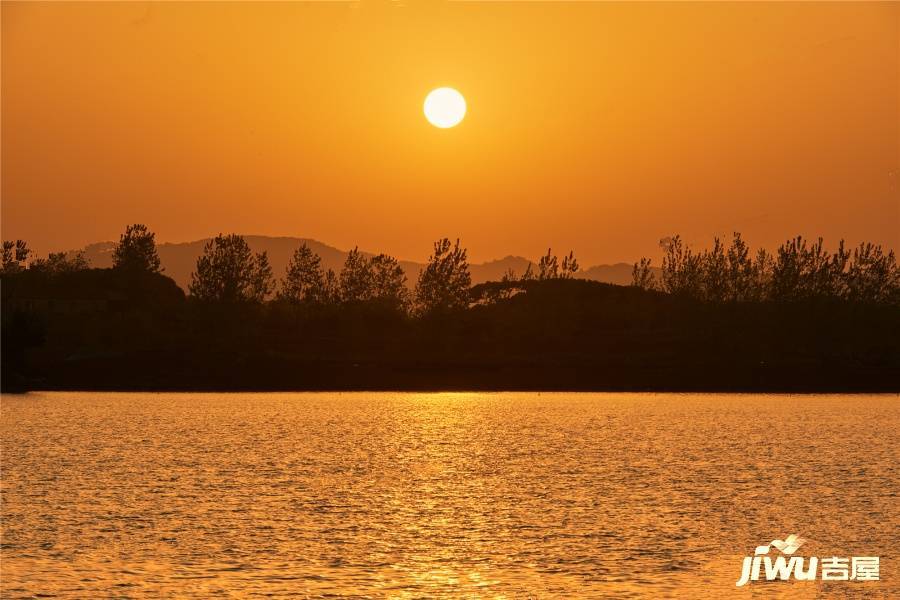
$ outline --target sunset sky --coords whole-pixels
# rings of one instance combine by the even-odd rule
[[[574,249],[585,265],[655,256],[658,239],[677,231],[696,245],[738,229],[754,245],[774,246],[793,234],[875,241],[900,250],[900,3],[666,3],[364,2],[354,3],[283,2],[279,3],[2,3],[2,235],[24,238],[41,254],[117,238],[127,223],[144,222],[157,232],[157,241],[187,241],[225,232],[310,237],[345,249],[353,246],[421,261],[437,236],[461,237],[474,260]],[[438,130],[423,117],[422,104],[429,90],[448,85],[464,94],[469,110],[459,127]]]

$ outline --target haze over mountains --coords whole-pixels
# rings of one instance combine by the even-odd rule
[[[337,274],[344,264],[348,251],[338,249],[315,240],[291,237],[275,237],[251,235],[244,237],[254,252],[266,251],[276,279],[281,278],[295,249],[305,243],[321,257],[324,268],[334,270]],[[187,290],[196,262],[209,238],[183,243],[161,243],[157,247],[164,273],[173,279],[182,289]],[[500,279],[510,269],[520,276],[531,261],[520,256],[508,256],[501,259],[487,262],[469,264],[473,284]],[[581,269],[577,275],[586,279],[622,285],[631,283],[632,264],[618,263],[610,265],[598,265]],[[92,267],[103,268],[112,266],[112,253],[115,242],[100,242],[86,246],[83,250]],[[407,275],[409,285],[414,286],[424,263],[400,260],[400,264]],[[369,256],[374,253],[363,252]]]

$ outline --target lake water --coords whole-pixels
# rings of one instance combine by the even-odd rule
[[[348,393],[222,394],[40,393],[2,397],[2,597],[132,598],[241,596],[316,597],[325,595],[383,597],[645,597],[728,598],[900,597],[900,403],[897,396],[816,396],[518,393]],[[737,589],[742,559],[760,545],[795,533],[809,540],[797,556],[880,556],[880,582],[757,582]]]

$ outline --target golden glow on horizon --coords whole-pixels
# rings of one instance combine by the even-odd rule
[[[424,114],[431,124],[441,129],[451,128],[459,124],[465,116],[467,107],[466,102],[461,93],[451,87],[441,87],[430,92],[424,101]]]

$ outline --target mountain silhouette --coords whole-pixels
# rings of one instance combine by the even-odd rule
[[[259,236],[247,235],[245,239],[254,252],[266,251],[276,278],[282,277],[294,250],[304,243],[314,252],[320,256],[324,268],[340,272],[348,252],[309,238]],[[196,262],[209,238],[181,243],[160,243],[157,248],[164,274],[172,278],[183,290],[187,290]],[[483,263],[470,263],[470,270],[473,284],[500,280],[510,268],[519,276],[524,272],[531,261],[520,256],[510,256]],[[632,280],[632,265],[625,263],[618,263],[610,265],[598,265],[590,267],[576,274],[579,278],[627,286]],[[83,251],[91,266],[97,268],[112,267],[112,255],[115,242],[100,242],[86,246]],[[402,260],[400,264],[407,276],[409,285],[414,286],[424,263]],[[371,256],[376,253],[361,251],[364,255]]]

